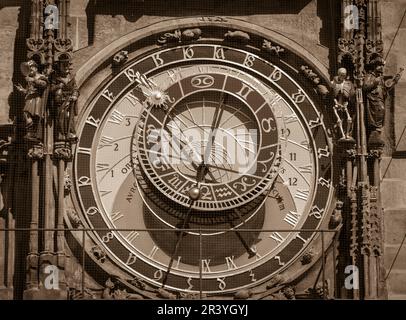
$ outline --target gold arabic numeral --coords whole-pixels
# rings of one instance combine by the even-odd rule
[[[102,237],[102,241],[105,243],[107,243],[111,241],[113,238],[114,240],[114,234],[112,232],[108,232],[107,234]]]
[[[288,177],[288,182],[289,186],[297,186],[298,179],[295,177],[290,177],[289,179]]]
[[[275,67],[275,68],[271,73],[269,76],[270,80],[277,82],[278,81],[282,78],[282,74],[280,70]]]
[[[156,281],[160,281],[162,279],[163,275],[163,271],[159,269],[160,270],[157,270],[155,271],[153,276]]]
[[[291,152],[293,153],[289,153],[290,162],[291,161],[297,161],[297,153],[295,152]]]
[[[136,262],[137,258],[137,256],[132,253],[130,253],[128,258],[126,262],[126,265],[130,266],[134,264]]]
[[[313,206],[309,214],[309,216],[314,217],[319,220],[321,219],[325,211],[325,209],[323,208],[321,209],[316,206]]]
[[[251,270],[247,271],[249,272],[249,275],[251,279],[251,282],[256,282],[257,280],[255,277],[255,275],[253,271]]]
[[[185,47],[187,48],[183,48],[183,51],[184,59],[192,59],[194,55],[194,51],[192,47]]]

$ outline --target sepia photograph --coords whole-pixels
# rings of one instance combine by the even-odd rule
[[[253,300],[406,300],[406,74],[406,0],[188,0],[0,0],[0,300],[139,300],[155,300],[150,307],[133,302],[159,319],[162,315],[183,318],[220,316],[233,318],[254,315]],[[269,308],[273,302],[261,302],[261,308]],[[182,304],[194,299],[194,305]]]

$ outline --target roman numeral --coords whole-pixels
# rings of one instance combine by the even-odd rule
[[[107,163],[97,163],[96,166],[96,170],[97,172],[106,171],[110,168],[110,165]]]
[[[125,237],[128,242],[133,243],[139,236],[140,235],[139,232],[135,231],[132,231],[125,236]]]
[[[229,256],[224,259],[226,259],[227,267],[228,270],[237,269],[237,266],[234,261],[234,256]]]
[[[285,216],[284,221],[286,222],[294,227],[296,226],[301,216],[302,215],[298,213],[293,211],[291,211]]]
[[[120,219],[124,217],[124,215],[119,212],[121,211],[117,211],[117,212],[112,213],[111,212],[110,217],[113,222],[115,222]]]
[[[99,146],[98,144],[98,149],[100,149],[104,147],[111,146],[112,146],[112,144],[114,140],[114,138],[107,136],[102,136],[100,139]]]
[[[298,189],[295,195],[295,198],[301,199],[302,200],[307,201],[309,194],[309,190],[306,190]]]
[[[153,259],[155,255],[159,249],[157,246],[154,246],[148,256],[149,258]]]
[[[304,174],[311,174],[312,172],[312,165],[310,164],[311,165],[299,166],[299,171]]]
[[[270,236],[270,238],[271,238],[277,242],[278,244],[278,245],[282,243],[284,240],[284,239],[281,235],[280,233],[276,232],[272,232]]]
[[[210,272],[211,272],[210,265],[209,267],[211,260],[209,259],[202,259],[201,261],[202,267],[202,271],[203,273]]]
[[[125,117],[125,115],[119,111],[115,109],[114,109],[108,121],[108,122],[120,125],[123,121]]]

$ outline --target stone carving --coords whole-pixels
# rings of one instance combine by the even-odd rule
[[[174,300],[177,298],[175,294],[171,293],[168,291],[162,288],[159,288],[157,291],[158,298],[159,297],[163,299]]]
[[[270,54],[271,55],[278,56],[279,58],[279,53],[281,53],[285,52],[284,48],[283,48],[278,45],[273,45],[272,42],[265,39],[263,41],[262,50]]]
[[[106,254],[105,251],[98,246],[94,246],[91,248],[91,252],[95,257],[98,260],[102,263],[104,263],[106,258]]]
[[[74,228],[78,228],[82,223],[80,218],[76,211],[72,208],[66,210],[67,215],[71,223]]]
[[[332,229],[334,229],[341,224],[342,220],[342,214],[343,202],[341,201],[337,201],[335,210],[334,211],[330,219],[329,226]]]
[[[23,110],[26,130],[25,140],[39,143],[41,140],[43,132],[42,127],[42,121],[45,115],[45,103],[43,97],[45,90],[48,85],[48,78],[39,72],[37,62],[30,60],[21,64],[20,68],[22,73],[25,77],[28,86],[25,88],[20,84],[16,85],[17,90],[25,94],[25,105]]]
[[[337,123],[340,133],[340,141],[355,142],[352,136],[353,128],[353,116],[350,115],[354,113],[354,105],[355,91],[353,83],[348,79],[347,70],[344,68],[340,68],[338,71],[337,76],[335,76],[332,82],[332,86],[334,99],[334,104],[333,109],[336,119]],[[343,120],[345,121],[343,126]]]
[[[253,296],[253,294],[252,290],[246,289],[242,289],[235,293],[234,298],[236,300],[245,300]]]
[[[250,41],[250,37],[248,33],[242,31],[236,30],[238,31],[228,31],[224,36],[225,40],[227,41],[245,45]]]
[[[319,76],[311,69],[307,66],[301,66],[300,72],[308,79],[313,82],[313,83],[315,86],[318,93],[319,94],[323,97],[327,96],[327,95],[329,92],[328,88],[324,85],[321,82],[321,80]]]
[[[306,265],[312,262],[315,255],[314,251],[311,247],[311,249],[302,255],[300,262],[301,260],[302,265]]]
[[[105,283],[105,287],[102,293],[102,299],[109,300],[142,300],[145,298],[144,297],[138,294],[133,293],[129,293],[124,289],[125,290],[120,289],[117,283],[110,278],[109,277]]]
[[[355,47],[355,43],[354,39],[350,39],[348,40],[343,38],[339,38],[338,41],[338,47],[339,51],[337,59],[339,64],[343,64],[345,59],[349,59],[348,60],[355,65],[357,52]]]
[[[128,59],[128,51],[123,51],[125,50],[118,52],[113,58],[113,66],[117,67],[121,67]]]
[[[185,42],[195,41],[199,39],[200,38],[202,33],[201,29],[197,28],[193,28],[195,29],[187,29],[182,32],[179,29],[174,31],[173,33],[166,33],[158,39],[158,43],[162,45],[164,44],[184,41]]]
[[[366,94],[368,103],[367,106],[367,127],[370,132],[368,140],[368,145],[370,149],[381,148],[384,146],[384,142],[381,137],[381,133],[383,129],[385,114],[385,101],[389,92],[397,83],[400,79],[404,69],[402,67],[399,73],[390,79],[385,81],[383,76],[385,63],[384,59],[377,54],[369,63],[369,70],[364,80],[363,89]]]
[[[79,91],[76,85],[75,77],[71,73],[70,61],[67,56],[63,57],[61,56],[57,62],[56,69],[51,85],[51,90],[54,95],[54,103],[57,108],[57,119],[56,123],[57,139],[60,141],[67,141],[73,143],[77,141],[77,138],[75,130],[75,117],[77,114],[77,100],[79,96]]]

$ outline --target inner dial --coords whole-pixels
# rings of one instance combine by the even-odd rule
[[[276,175],[276,168],[274,164],[278,165],[278,137],[276,121],[271,109],[267,107],[268,122],[264,125],[260,123],[255,111],[264,106],[258,103],[250,105],[235,93],[245,84],[236,78],[209,74],[203,79],[210,79],[210,90],[194,86],[197,77],[187,77],[174,87],[190,85],[192,87],[188,95],[181,98],[168,109],[150,106],[141,115],[138,128],[137,153],[145,174],[158,190],[172,200],[187,207],[191,205],[189,190],[199,183],[200,198],[192,203],[192,208],[207,211],[226,210],[244,205],[263,193]],[[166,90],[170,93],[175,90],[170,87]],[[229,86],[229,91],[220,89]]]
[[[309,137],[297,112],[274,90],[247,74],[231,67],[212,65],[195,65],[162,72],[150,77],[170,98],[167,110],[142,105],[143,98],[132,89],[108,111],[98,129],[94,162],[94,181],[103,218],[114,228],[122,229],[169,228],[175,230],[180,227],[190,200],[186,193],[188,186],[196,185],[195,178],[196,168],[191,165],[191,158],[205,155],[207,138],[196,139],[194,144],[180,144],[185,158],[171,165],[160,161],[157,167],[149,158],[157,141],[145,132],[150,128],[181,133],[195,128],[209,135],[214,114],[219,107],[219,101],[223,101],[223,132],[236,124],[243,130],[255,129],[261,132],[256,136],[238,136],[247,148],[236,148],[244,161],[252,156],[250,150],[257,152],[255,172],[250,171],[251,167],[240,166],[224,161],[220,169],[212,167],[202,183],[210,192],[211,200],[207,200],[208,206],[194,209],[196,219],[190,222],[189,228],[203,228],[201,257],[199,251],[199,235],[189,231],[182,240],[177,255],[173,255],[179,232],[118,231],[113,233],[130,252],[128,258],[121,261],[129,271],[161,286],[171,260],[173,264],[167,283],[169,287],[187,291],[199,291],[199,266],[203,265],[203,291],[212,292],[234,290],[238,287],[230,278],[239,276],[239,286],[249,286],[283,264],[283,258],[277,255],[298,234],[262,231],[254,232],[237,232],[239,227],[258,229],[299,229],[306,217],[313,194],[316,163],[312,154]],[[240,178],[252,179],[258,178],[259,183],[252,186],[250,181],[237,193],[246,203],[224,201],[222,207],[213,208],[219,200],[214,190],[218,185],[230,188]],[[190,80],[203,72],[217,79],[218,88],[193,88]],[[225,158],[220,147],[219,158],[215,152],[208,153],[207,163],[216,166]],[[261,150],[269,151],[270,146],[283,159],[276,176],[273,171],[278,165],[268,152],[261,155]],[[182,186],[171,188],[168,177],[176,174],[187,182]],[[223,233],[204,231],[217,227],[235,231]],[[161,164],[169,167],[167,175],[159,169]],[[172,193],[187,201],[172,199],[168,196]],[[271,263],[268,267],[260,268],[266,263]],[[274,121],[278,129],[272,130]],[[225,122],[227,117],[232,115],[229,122]],[[220,143],[216,135],[214,143]],[[231,167],[233,171],[223,170]],[[223,100],[221,92],[226,95]]]

